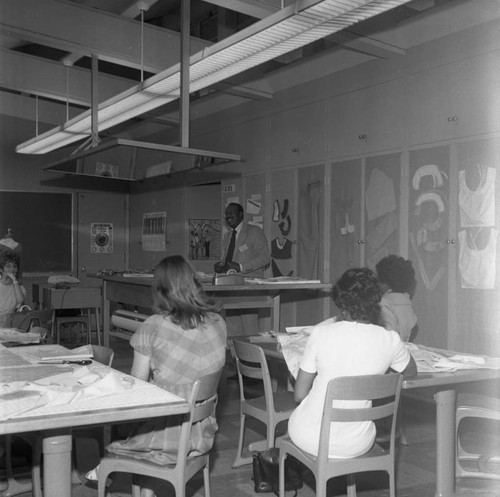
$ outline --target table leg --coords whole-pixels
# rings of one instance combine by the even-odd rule
[[[103,290],[102,288],[103,293],[103,345],[109,348],[110,336],[110,302],[107,297],[107,281],[103,280]]]
[[[455,421],[456,399],[456,391],[454,389],[440,391],[435,394],[436,410],[436,445],[437,449],[436,454],[436,497],[451,497],[455,495]]]
[[[71,429],[68,428],[49,432],[44,435],[43,444],[44,466],[43,476],[44,482],[44,495],[52,497],[67,497],[71,496],[71,452],[72,442]]]
[[[275,333],[279,333],[281,331],[280,328],[280,294],[278,293],[270,298],[272,298],[273,305],[272,310],[272,328],[271,328]]]
[[[95,310],[96,328],[97,336],[97,340],[99,347],[101,344],[101,338],[100,325],[100,321],[99,308],[96,307],[94,310]]]

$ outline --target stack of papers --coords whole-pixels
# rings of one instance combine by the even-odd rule
[[[500,359],[486,357],[484,356],[476,356],[468,354],[461,354],[445,355],[424,346],[419,346],[412,343],[407,343],[406,346],[410,352],[416,363],[418,372],[452,372],[465,369],[500,369]]]
[[[69,350],[57,345],[44,345],[46,346],[34,347],[29,347],[19,352],[19,355],[31,361],[29,362],[36,363],[52,362],[56,359],[61,361],[68,360],[72,361],[90,359],[93,357],[93,351],[90,345],[83,346],[72,350]]]

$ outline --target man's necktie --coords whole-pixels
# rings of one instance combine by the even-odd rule
[[[235,246],[236,236],[236,230],[233,230],[231,236],[230,242],[228,248],[225,260],[225,264],[227,265],[228,263],[232,262]]]

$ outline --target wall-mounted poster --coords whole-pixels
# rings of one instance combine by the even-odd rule
[[[219,260],[221,256],[221,222],[217,219],[188,219],[189,246],[189,259],[194,260]]]
[[[166,250],[166,212],[156,212],[152,213],[143,213],[142,240],[142,247],[144,251],[161,252]]]
[[[90,249],[92,254],[113,253],[113,223],[91,223],[90,230]]]

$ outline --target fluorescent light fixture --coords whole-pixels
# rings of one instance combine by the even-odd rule
[[[237,155],[203,150],[199,149],[116,138],[111,138],[97,146],[57,161],[43,168],[44,170],[66,174],[70,174],[128,181],[142,181],[151,177],[168,176],[180,173],[197,172],[202,172],[211,167],[224,165],[233,162],[241,162],[241,157]],[[112,165],[115,175],[103,175],[99,173],[102,166],[107,164]],[[151,176],[151,171],[157,173]]]
[[[299,0],[293,4],[190,57],[189,83],[189,92],[195,92],[339,31],[359,22],[408,2],[408,0]],[[180,94],[180,63],[166,70],[161,72],[128,90],[100,104],[97,112],[98,130],[102,131],[179,98]],[[20,153],[42,154],[90,136],[91,132],[91,111],[89,110],[70,120],[64,124],[17,146],[16,151]]]

